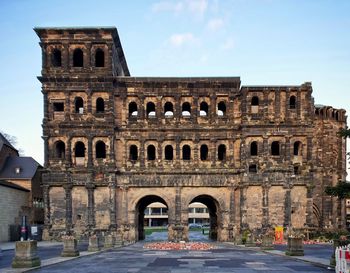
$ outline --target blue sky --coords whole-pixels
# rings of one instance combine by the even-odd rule
[[[32,28],[36,26],[117,26],[131,74],[135,76],[241,76],[242,85],[275,85],[298,84],[311,80],[313,86],[315,102],[345,109],[350,113],[350,0],[242,0],[220,1],[216,0],[132,1],[88,1],[72,1],[0,0],[0,61],[0,130],[17,137],[19,146],[28,155],[43,163],[43,146],[41,138],[41,128],[43,103],[40,84],[36,77],[40,75],[41,65],[41,51],[38,44],[39,40]]]

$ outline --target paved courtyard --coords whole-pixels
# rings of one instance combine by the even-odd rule
[[[300,273],[325,272],[334,272],[302,261],[298,261],[285,257],[268,254],[257,251],[231,247],[224,244],[218,244],[218,248],[210,251],[159,251],[143,249],[143,243],[140,242],[133,245],[100,253],[87,257],[83,257],[70,261],[42,268],[31,272],[43,273],[50,272],[62,272],[66,273],[71,272],[77,273],[102,272],[129,273],[133,272],[144,273],[150,272],[155,273],[185,273],[216,272],[238,272],[242,273],[257,272],[296,272]]]

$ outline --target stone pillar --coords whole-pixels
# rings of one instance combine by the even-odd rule
[[[216,117],[216,101],[217,97],[215,95],[211,95],[213,96],[210,96],[210,103],[208,116],[211,123],[215,121]]]
[[[280,122],[281,120],[280,115],[281,111],[280,98],[280,90],[276,90],[275,93],[275,118]]]
[[[285,227],[288,226],[290,227],[291,223],[291,189],[289,188],[287,188],[285,194],[284,212],[284,225]]]
[[[140,153],[139,151],[140,159],[140,166],[141,168],[145,167],[145,158],[147,157],[146,152],[147,149],[145,149],[145,141],[146,140],[142,139],[140,141]]]
[[[47,90],[46,92],[43,88],[42,90],[43,97],[44,111],[44,119],[43,123],[47,122],[49,119],[49,108],[48,99]]]
[[[289,162],[291,159],[291,139],[290,137],[286,137],[285,152],[285,157],[287,162]]]
[[[88,146],[87,157],[88,155],[87,162],[87,167],[90,168],[93,166],[93,151],[92,142],[92,138],[90,135],[88,138]]]
[[[240,226],[241,232],[243,228],[244,229],[248,228],[248,224],[246,221],[246,209],[245,205],[246,197],[247,188],[242,186],[240,188]]]
[[[65,91],[65,120],[69,121],[70,119],[71,110],[70,103],[70,95],[69,91]]]
[[[67,143],[67,147],[66,152],[67,150],[66,163],[66,167],[70,167],[72,164],[72,155],[71,142],[72,138],[69,136],[68,135]]]
[[[110,200],[109,204],[110,216],[110,230],[114,230],[117,228],[116,217],[117,212],[116,211],[117,206],[116,193],[116,187],[115,182],[110,182],[109,184]]]
[[[86,188],[88,192],[88,227],[89,231],[93,231],[92,230],[95,226],[95,222],[94,203],[94,191],[95,187],[92,183],[88,181],[87,185],[86,183]]]
[[[142,95],[139,96],[140,104],[138,108],[138,114],[141,120],[144,122],[144,119],[147,118],[145,112],[145,106],[147,105],[144,105],[144,96]]]
[[[27,268],[36,267],[41,265],[41,261],[37,255],[37,241],[18,241],[16,242],[15,251],[15,256],[12,262],[12,267],[15,268]]]
[[[309,185],[307,188],[307,198],[306,215],[306,224],[309,228],[312,224],[313,210],[313,198],[312,189]]]
[[[44,227],[43,236],[43,240],[49,240],[49,236],[48,232],[50,228],[51,225],[50,220],[50,198],[49,194],[50,188],[48,185],[44,184],[42,187],[43,191],[44,211]]]
[[[111,167],[114,167],[115,165],[115,146],[114,148],[115,142],[115,138],[114,133],[113,135],[109,137],[110,143],[110,152],[108,156],[107,157],[109,161]]]
[[[236,219],[236,215],[235,196],[235,192],[236,188],[235,187],[231,187],[230,190],[230,197],[229,216],[229,228],[228,226],[229,232],[229,241],[235,242],[236,233],[235,235],[236,225],[235,221]]]
[[[263,214],[262,225],[263,228],[268,227],[269,223],[269,197],[268,199],[269,193],[269,185],[264,185],[262,188],[263,192],[262,207]]]
[[[49,167],[50,163],[49,165],[49,147],[48,138],[47,136],[43,136],[42,138],[44,141],[44,167]]]
[[[62,187],[65,189],[66,209],[66,231],[69,235],[70,234],[72,227],[72,191],[73,185],[71,184],[66,184]]]
[[[191,119],[194,124],[198,123],[197,122],[198,110],[198,96],[194,95],[193,98],[193,102],[191,114]]]
[[[92,101],[91,94],[91,90],[88,90],[87,93],[87,113],[90,114],[92,113]]]

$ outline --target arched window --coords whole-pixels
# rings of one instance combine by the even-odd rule
[[[226,158],[226,146],[224,144],[220,144],[218,148],[218,160],[221,161],[225,160]]]
[[[200,104],[200,111],[199,115],[202,116],[208,116],[208,112],[209,108],[207,103],[204,101],[203,100]]]
[[[258,152],[258,146],[256,141],[253,141],[250,146],[250,155],[253,156],[257,156]]]
[[[257,96],[253,96],[251,101],[251,105],[254,106],[259,106],[259,98]]]
[[[105,107],[103,98],[99,97],[98,99],[97,97],[96,104],[96,112],[99,113],[103,113],[105,111]]]
[[[302,145],[300,141],[295,141],[293,147],[294,145],[293,153],[296,157],[297,156],[301,155],[301,149]]]
[[[148,118],[152,118],[156,116],[155,108],[155,104],[152,102],[148,102],[146,106],[146,110],[147,116]]]
[[[135,161],[138,160],[138,149],[136,145],[131,145],[130,148],[129,153],[129,157],[131,161]]]
[[[171,145],[167,145],[165,148],[165,160],[173,160],[173,147]]]
[[[224,116],[226,113],[226,105],[224,101],[220,101],[222,102],[219,102],[218,107],[218,113],[217,111],[218,116]]]
[[[147,159],[150,160],[155,160],[156,158],[156,150],[154,145],[149,145],[147,148]]]
[[[129,116],[132,117],[137,117],[138,115],[138,108],[136,103],[134,102],[130,102],[129,105]]]
[[[59,159],[64,159],[65,157],[65,143],[62,141],[57,141],[55,144],[55,157]]]
[[[85,157],[85,146],[83,142],[79,141],[77,143],[76,141],[75,148],[75,157]]]
[[[275,155],[276,156],[280,155],[280,145],[278,141],[273,141],[271,145],[271,155]]]
[[[200,159],[203,161],[208,160],[208,146],[204,144],[202,146],[201,144],[200,151]]]
[[[61,51],[58,49],[54,49],[51,55],[51,62],[53,67],[60,67],[62,66],[62,62]]]
[[[164,105],[164,113],[165,117],[173,117],[174,114],[173,105],[171,102],[166,102]]]
[[[190,160],[191,158],[191,149],[189,145],[184,145],[182,148],[182,159],[185,160]]]
[[[95,146],[96,152],[96,158],[106,158],[106,146],[104,142],[102,141],[98,141],[96,144],[96,148]]]
[[[74,50],[73,55],[73,67],[83,67],[83,53],[82,49],[78,48]]]
[[[295,96],[291,96],[289,99],[289,108],[291,109],[295,109],[296,107],[296,97]]]
[[[191,106],[189,102],[184,102],[182,105],[182,116],[191,116]]]
[[[80,97],[76,97],[75,100],[75,113],[83,114],[84,112],[84,103],[82,98]]]
[[[103,50],[99,48],[98,48],[95,53],[95,67],[104,67],[105,65],[105,55]]]

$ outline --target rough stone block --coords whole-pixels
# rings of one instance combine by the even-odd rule
[[[15,252],[15,258],[13,259],[12,266],[14,268],[28,268],[40,266],[41,264],[40,258],[37,255],[37,241],[18,241],[17,243],[16,241]]]

